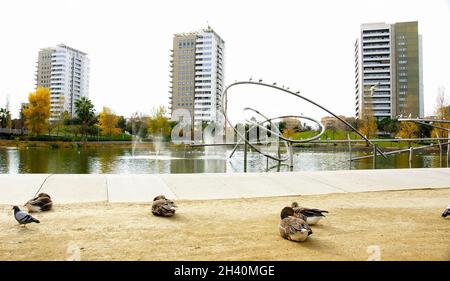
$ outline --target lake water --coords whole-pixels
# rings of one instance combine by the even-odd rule
[[[232,158],[228,159],[232,148],[217,147],[197,148],[182,147],[166,148],[157,154],[152,149],[137,149],[133,152],[131,148],[106,147],[102,148],[82,149],[18,148],[0,148],[0,173],[68,173],[87,174],[110,173],[116,174],[137,173],[224,173],[243,172],[243,151],[237,151]],[[297,149],[294,155],[294,171],[341,170],[349,169],[348,152],[342,151],[320,151],[313,149]],[[440,167],[439,153],[419,152],[414,155],[412,166],[417,168]],[[381,157],[377,157],[377,168],[383,169],[396,168],[408,168],[408,153],[389,156],[386,160]],[[267,165],[265,157],[254,152],[248,152],[248,172],[265,172]],[[352,169],[372,169],[372,159],[369,158],[352,163]],[[278,167],[276,161],[269,160],[269,171],[273,172],[290,170],[284,166]],[[362,152],[354,153],[353,156],[366,155]],[[443,166],[447,157],[443,155]]]

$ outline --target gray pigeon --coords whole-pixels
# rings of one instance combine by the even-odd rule
[[[450,205],[448,206],[447,207],[442,214],[442,217],[447,218],[445,217],[450,216]]]
[[[40,221],[36,219],[27,213],[20,210],[18,206],[13,206],[14,214],[14,216],[17,221],[20,225],[24,225],[24,226],[29,223],[35,222],[36,223],[40,223]]]

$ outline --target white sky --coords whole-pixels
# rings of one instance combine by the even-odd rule
[[[98,110],[107,105],[121,115],[129,116],[136,111],[149,113],[154,106],[168,105],[169,67],[169,50],[172,46],[172,34],[182,32],[193,31],[207,27],[207,21],[225,41],[225,68],[226,84],[238,80],[245,80],[252,76],[300,90],[302,94],[322,104],[338,114],[354,115],[354,57],[353,48],[361,23],[372,22],[382,22],[419,21],[419,31],[423,36],[425,114],[433,113],[438,86],[444,86],[448,97],[450,89],[450,0],[344,1],[292,1],[254,0],[204,1],[184,0],[178,1],[94,0],[20,0],[22,1],[0,1],[0,107],[4,106],[9,95],[12,114],[16,118],[20,103],[27,100],[28,93],[34,90],[35,68],[39,49],[63,43],[88,53],[91,61],[90,86],[90,97]],[[234,103],[231,113],[244,106],[253,106],[270,116],[301,113],[317,118],[328,114],[302,103],[296,103],[291,100],[273,96],[254,102],[256,88],[243,88],[230,93],[230,105]]]

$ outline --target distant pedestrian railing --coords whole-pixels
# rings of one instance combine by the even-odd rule
[[[26,130],[16,129],[4,128],[0,128],[0,133],[6,134],[19,135],[26,134],[29,132]]]

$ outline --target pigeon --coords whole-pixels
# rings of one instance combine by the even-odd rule
[[[18,206],[13,206],[14,214],[15,219],[16,219],[19,224],[24,226],[29,223],[35,222],[36,223],[40,223],[40,221],[36,219],[27,213],[20,210]]]
[[[47,211],[51,210],[53,202],[52,202],[51,198],[48,194],[44,193],[40,193],[38,196],[28,201],[25,205],[27,208],[29,212],[36,212]]]
[[[264,79],[259,79],[259,83],[261,83],[263,80]]]
[[[151,210],[153,214],[153,215],[158,216],[169,217],[174,215],[176,210],[177,210],[177,207],[173,201],[166,198],[162,195],[160,195],[154,198]]]
[[[314,209],[299,207],[298,203],[294,201],[291,205],[294,211],[297,216],[301,214],[307,218],[306,221],[309,225],[314,225],[321,219],[326,216],[322,213],[328,213],[328,211],[318,209]]]
[[[276,82],[275,83],[274,81],[273,86],[276,86]]]
[[[292,207],[284,207],[281,212],[281,221],[279,224],[279,231],[281,236],[286,239],[291,241],[300,242],[304,241],[313,233],[310,227],[305,220],[299,217],[295,216],[295,213]]]
[[[445,217],[450,216],[450,206],[449,204],[442,214],[442,217],[447,218]]]

